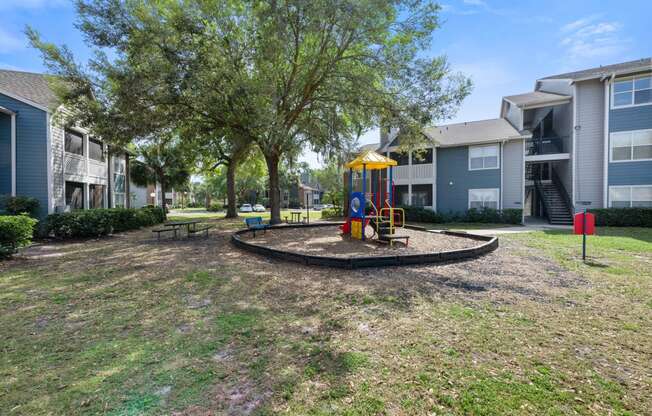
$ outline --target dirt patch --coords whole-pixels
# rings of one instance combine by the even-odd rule
[[[270,230],[263,234],[257,233],[256,238],[250,232],[240,236],[243,240],[253,244],[294,253],[345,258],[350,258],[360,256],[374,256],[424,254],[469,248],[481,245],[478,241],[462,237],[408,229],[399,229],[396,234],[409,237],[407,246],[400,240],[391,246],[385,243],[379,242],[375,236],[364,241],[350,238],[341,234],[338,226],[331,227],[281,228]],[[373,227],[367,227],[366,236],[374,235]]]

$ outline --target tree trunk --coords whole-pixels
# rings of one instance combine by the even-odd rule
[[[236,163],[232,162],[227,165],[227,179],[226,183],[227,187],[227,193],[228,205],[226,214],[226,218],[237,218],[236,200],[235,179]]]
[[[278,155],[274,154],[266,154],[265,157],[268,170],[269,180],[269,190],[270,218],[270,224],[281,224],[280,205],[280,198],[279,175],[278,167],[279,161]]]
[[[166,190],[166,186],[164,182],[160,180],[161,196],[161,207],[163,210],[164,214],[164,218],[167,219],[167,212],[166,195],[165,197]]]

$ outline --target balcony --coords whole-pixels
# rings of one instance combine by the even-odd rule
[[[569,159],[568,149],[565,149],[564,140],[562,137],[542,137],[540,138],[533,138],[526,141],[526,161],[564,160],[565,159]]]

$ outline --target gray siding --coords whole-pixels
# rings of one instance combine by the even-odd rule
[[[462,146],[463,147],[441,148],[437,148],[437,160],[436,164],[437,174],[437,211],[442,213],[455,212],[462,212],[468,210],[468,189],[496,188],[500,188],[500,169],[468,171],[468,147]]]
[[[523,113],[521,109],[516,106],[511,104],[512,103],[507,103],[508,107],[509,106],[505,115],[505,118],[519,131],[523,129]]]
[[[0,113],[0,195],[11,194],[11,116],[4,113]]]
[[[568,80],[538,80],[538,86],[537,90],[564,95],[572,95],[572,88]]]
[[[523,175],[524,163],[523,140],[508,141],[504,146],[503,153],[503,208],[523,208]]]
[[[588,202],[587,208],[599,208],[603,206],[604,124],[604,86],[599,80],[592,80],[577,83],[576,107],[577,111],[576,125],[580,127],[576,132],[576,139],[575,160],[577,164],[575,170],[575,205],[576,209],[585,207],[578,205],[579,201],[584,201]]]
[[[46,112],[4,95],[0,94],[0,105],[17,113],[16,124],[16,194],[35,198],[40,202],[39,217],[46,217],[48,204],[47,169],[47,117]]]
[[[608,185],[648,185],[652,184],[652,161],[634,161],[626,162],[610,163],[608,173]],[[610,110],[609,123],[610,132],[652,129],[652,105],[624,108]]]

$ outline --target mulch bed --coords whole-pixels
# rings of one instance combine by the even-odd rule
[[[400,229],[397,234],[409,236],[409,243],[407,247],[401,242],[395,242],[393,246],[381,243],[375,238],[362,241],[341,235],[338,226],[330,227],[302,228],[277,228],[263,233],[257,233],[255,239],[252,233],[246,233],[240,236],[242,240],[253,244],[284,251],[302,254],[346,258],[361,256],[374,256],[424,254],[468,248],[478,246],[481,242],[462,237],[408,229]],[[367,227],[367,236],[373,235],[372,227]]]

